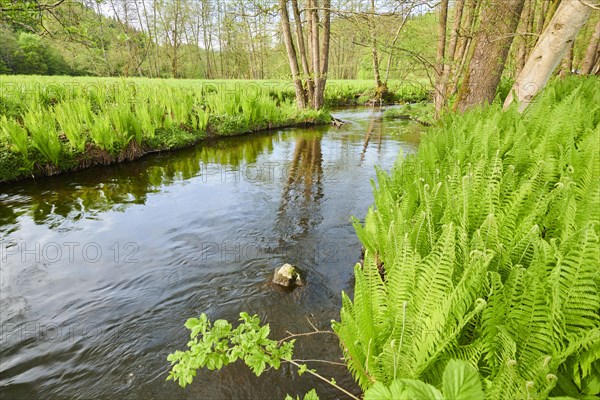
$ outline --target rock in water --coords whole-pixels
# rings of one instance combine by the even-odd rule
[[[274,274],[273,283],[283,286],[287,287],[298,286],[302,286],[304,283],[302,279],[300,270],[290,264],[285,264],[280,268],[276,269]]]

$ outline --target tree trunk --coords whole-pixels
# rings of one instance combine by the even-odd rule
[[[575,39],[580,30],[591,14],[592,8],[577,0],[565,0],[560,4],[548,26],[541,35],[523,70],[517,79],[504,105],[505,110],[515,99],[519,102],[519,111],[524,111],[534,97],[546,84],[551,75],[566,53],[568,48]]]
[[[442,0],[440,4],[440,17],[438,28],[438,40],[436,60],[436,80],[434,96],[434,103],[436,114],[439,117],[445,101],[445,84],[443,80],[445,65],[446,37],[448,8],[449,0]]]
[[[582,66],[581,71],[582,74],[591,74],[596,63],[596,62],[600,57],[600,18],[596,25],[595,30],[590,40]]]
[[[328,72],[329,64],[330,38],[331,38],[331,0],[323,0],[323,34],[320,52],[320,60],[321,64],[319,80],[319,91],[317,100],[315,106],[316,109],[323,107],[325,103],[325,91]]]
[[[514,36],[524,4],[524,0],[504,0],[500,1],[488,0],[482,10],[480,29],[475,38],[473,57],[470,62],[465,80],[461,89],[458,101],[458,110],[464,111],[472,107],[485,103],[491,103],[494,98]]]
[[[376,14],[375,0],[371,0],[371,16],[369,19],[369,24],[371,39],[371,44],[372,60],[374,76],[375,81],[377,90],[382,87],[382,83],[381,79],[379,59],[377,47],[377,36],[375,26],[375,12]]]
[[[393,54],[393,49],[396,45],[399,38],[402,30],[406,24],[410,16],[410,13],[408,13],[402,17],[402,23],[398,27],[395,34],[390,46],[389,46],[391,50],[389,51],[385,76],[384,82],[387,87],[387,83],[388,84],[391,67]]]
[[[316,109],[319,108],[320,82],[320,64],[321,66],[320,57],[319,16],[317,6],[317,0],[308,0],[309,8],[308,12],[309,18],[310,35],[309,36],[311,44],[311,60],[312,58],[315,92],[312,101],[312,107]]]
[[[465,66],[469,55],[474,31],[477,19],[477,11],[480,4],[479,0],[468,0],[465,4],[464,17],[464,21],[462,21],[460,29],[461,33],[459,37],[455,58],[459,63],[458,68],[456,68],[454,74],[451,75],[451,83],[447,92],[446,97],[448,98],[454,95],[458,90],[458,84],[464,72]]]
[[[279,4],[284,41],[294,83],[297,103],[299,108],[306,108],[306,104],[304,91],[301,79],[300,78],[296,52],[292,38],[288,9],[287,8],[287,0],[279,0]]]
[[[446,54],[447,61],[444,65],[441,81],[439,86],[443,96],[443,106],[445,106],[450,94],[450,78],[457,64],[460,64],[460,58],[457,57],[457,46],[465,3],[465,0],[456,0],[454,12],[454,22],[448,46],[447,56]]]
[[[300,56],[304,75],[303,79],[306,81],[306,89],[308,98],[305,102],[308,102],[308,99],[313,99],[314,97],[314,83],[311,79],[311,74],[310,65],[307,57],[307,53],[301,16],[298,4],[298,0],[292,0],[292,7],[294,15],[298,48],[300,52]]]
[[[287,7],[287,0],[279,0],[279,5],[281,16],[284,41],[295,87],[298,106],[304,108],[309,105],[316,110],[324,106],[324,94],[328,72],[331,30],[331,0],[324,0],[322,9],[322,42],[320,38],[319,9],[317,0],[307,0],[307,6],[306,10],[308,27],[308,52],[311,58],[312,66],[312,76],[306,76],[306,84],[301,80],[297,55],[292,36],[289,15]],[[307,98],[305,87],[310,88],[311,79],[314,86],[313,97]],[[296,2],[294,11],[296,19],[296,23],[301,25],[300,15]],[[304,37],[301,27],[296,26],[298,37]],[[310,62],[307,58],[305,72],[308,68]],[[299,46],[302,41],[299,39]]]
[[[515,76],[517,76],[523,68],[526,62],[528,54],[530,50],[531,40],[529,35],[533,33],[533,25],[534,21],[536,0],[527,0],[523,10],[521,18],[521,28],[519,32],[518,43],[516,51]]]
[[[574,45],[573,41],[569,46],[566,54],[562,61],[561,69],[559,74],[562,79],[566,76],[570,75],[573,68]]]

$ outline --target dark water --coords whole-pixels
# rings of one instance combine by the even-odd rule
[[[173,350],[185,348],[188,332],[183,326],[186,319],[205,311],[210,318],[236,320],[241,310],[259,314],[271,326],[273,338],[312,330],[308,318],[320,329],[330,329],[330,321],[338,316],[341,291],[351,288],[353,266],[361,253],[349,217],[364,215],[372,201],[370,179],[375,176],[374,165],[391,168],[400,150],[411,152],[418,146],[391,135],[403,122],[382,122],[380,110],[356,109],[335,112],[336,116],[352,122],[340,128],[297,129],[229,139],[170,154],[153,155],[136,162],[52,178],[0,186],[0,314],[1,320],[0,399],[211,399],[216,398],[283,399],[286,393],[297,395],[315,387],[323,399],[344,396],[309,375],[298,377],[292,369],[272,370],[257,379],[244,365],[234,364],[218,372],[202,372],[186,390],[165,380],[169,367],[166,357]],[[340,361],[341,354],[334,336],[325,334],[298,340],[295,358]],[[286,262],[296,263],[307,272],[308,285],[290,293],[269,284],[274,268]],[[357,391],[346,368],[326,364],[310,364],[351,391]]]

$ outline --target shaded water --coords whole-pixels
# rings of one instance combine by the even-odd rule
[[[349,217],[364,215],[372,202],[370,179],[375,176],[374,165],[391,168],[400,150],[413,152],[418,144],[405,142],[390,134],[403,122],[383,122],[379,110],[359,108],[335,112],[336,117],[352,122],[338,130],[334,128],[298,129],[227,139],[170,154],[150,156],[135,162],[40,180],[0,186],[0,398],[5,399],[210,399],[214,398],[283,399],[286,393],[297,395],[315,387],[323,399],[339,397],[339,393],[309,375],[299,377],[290,369],[272,370],[257,379],[243,364],[234,364],[218,372],[202,372],[186,390],[165,380],[169,367],[165,357],[174,350],[184,348],[189,331],[182,327],[187,318],[206,312],[210,318],[235,320],[241,311],[258,314],[271,325],[272,337],[285,337],[287,331],[296,333],[312,331],[308,319],[320,329],[330,329],[330,320],[338,318],[341,291],[351,288],[353,267],[361,252]],[[297,342],[295,358],[338,360],[341,356],[334,335],[310,336]],[[308,285],[290,293],[269,284],[274,269],[286,262],[296,263],[307,272]],[[351,390],[357,390],[344,366],[314,364],[319,372]]]

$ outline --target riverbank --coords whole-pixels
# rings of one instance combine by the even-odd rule
[[[329,124],[331,117],[327,111],[299,110],[295,105],[293,88],[288,82],[274,81],[193,81],[134,79],[32,77],[12,76],[2,78],[0,96],[0,183],[32,177],[49,176],[99,165],[105,165],[137,159],[149,153],[174,150],[194,145],[205,138],[238,135],[285,127]],[[327,106],[363,103],[370,95],[368,81],[331,81],[326,94]],[[395,83],[390,85],[394,101],[413,101],[429,96],[425,86]]]

